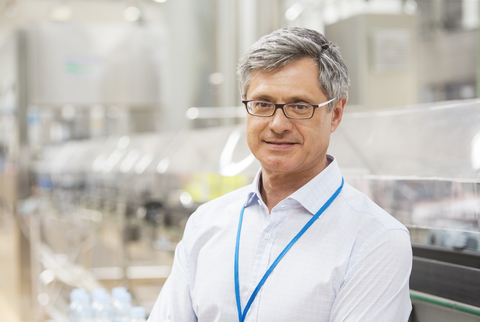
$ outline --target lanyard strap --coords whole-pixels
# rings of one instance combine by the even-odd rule
[[[240,322],[244,321],[248,311],[259,291],[276,266],[293,245],[310,227],[330,205],[337,197],[342,189],[344,184],[344,180],[342,176],[342,182],[340,186],[321,208],[319,210],[305,225],[300,231],[289,243],[278,256],[265,273],[260,281],[251,295],[242,314],[240,294],[239,277],[239,249],[241,230],[246,202],[244,205],[240,213],[240,215],[237,233],[235,250],[234,269],[236,302],[239,320]]]

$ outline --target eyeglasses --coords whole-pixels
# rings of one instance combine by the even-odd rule
[[[326,105],[330,103],[336,99],[336,97],[326,102],[316,105],[305,103],[298,103],[278,104],[266,101],[250,100],[242,100],[246,107],[247,112],[251,115],[255,116],[264,117],[268,117],[273,116],[278,108],[282,109],[286,117],[292,119],[309,119],[313,117],[315,109]]]

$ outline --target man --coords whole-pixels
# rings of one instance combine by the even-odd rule
[[[319,33],[305,28],[292,27],[279,30],[262,38],[250,48],[240,63],[238,70],[243,101],[247,110],[247,142],[253,154],[261,162],[261,170],[252,184],[203,205],[190,217],[182,241],[177,248],[172,271],[151,313],[149,321],[383,321],[407,321],[411,308],[408,285],[412,259],[409,234],[405,227],[363,195],[343,181],[335,158],[327,154],[330,136],[340,124],[347,98],[348,75],[338,49]]]

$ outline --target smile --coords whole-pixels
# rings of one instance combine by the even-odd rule
[[[268,144],[281,145],[293,145],[296,143],[286,142],[267,142]]]
[[[293,142],[281,142],[269,141],[265,141],[266,144],[270,147],[276,149],[282,149],[289,148],[297,144]]]

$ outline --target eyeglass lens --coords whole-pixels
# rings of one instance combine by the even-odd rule
[[[287,116],[293,118],[309,118],[313,115],[314,109],[311,105],[298,104],[296,103],[294,104],[288,104],[284,105],[284,110]],[[259,116],[270,116],[274,114],[276,108],[275,104],[267,102],[256,101],[252,101],[247,103],[247,107],[249,112],[254,115]]]

